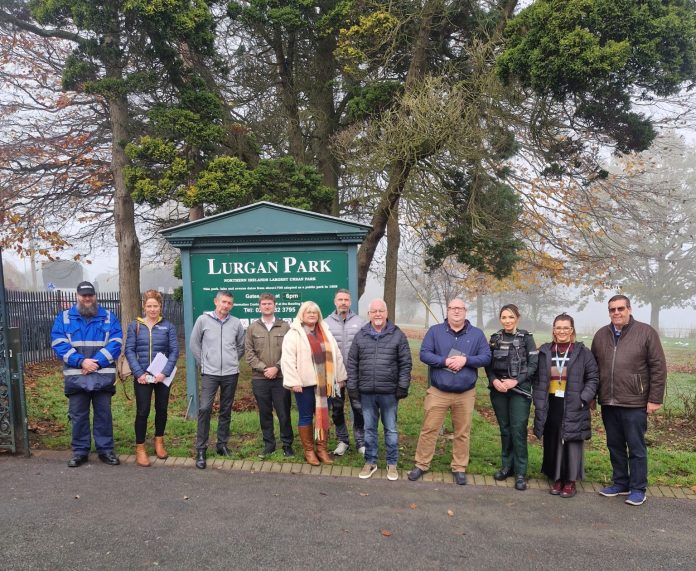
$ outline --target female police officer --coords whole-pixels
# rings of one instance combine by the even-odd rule
[[[491,364],[486,368],[491,394],[491,400],[500,429],[502,454],[502,466],[494,475],[495,480],[504,480],[513,473],[516,475],[515,488],[521,491],[527,489],[526,478],[528,460],[527,447],[527,428],[531,402],[531,384],[537,368],[538,352],[532,336],[529,332],[516,328],[520,317],[519,309],[514,304],[507,304],[500,309],[499,317],[503,328],[491,336],[490,343],[492,358]]]

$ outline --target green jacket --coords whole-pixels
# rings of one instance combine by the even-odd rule
[[[267,367],[279,367],[279,372],[276,378],[282,378],[282,372],[280,372],[280,363],[283,339],[289,328],[289,324],[276,318],[270,332],[260,318],[252,323],[248,327],[245,340],[245,357],[252,370],[252,378],[259,379],[265,378],[263,372]]]

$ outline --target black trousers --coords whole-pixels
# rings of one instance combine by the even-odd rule
[[[291,398],[290,391],[284,388],[282,378],[270,380],[264,379],[252,379],[252,388],[257,404],[259,412],[259,419],[265,447],[269,449],[275,449],[276,444],[275,439],[273,417],[273,409],[275,409],[279,424],[281,441],[283,445],[293,445],[293,434],[291,422]]]
[[[232,410],[239,374],[221,376],[201,374],[201,394],[199,406],[197,432],[195,446],[197,450],[206,450],[208,445],[212,408],[218,388],[220,389],[220,404],[216,446],[227,445],[229,439]]]
[[[344,410],[347,390],[344,386],[340,391],[339,395],[329,398],[329,406],[331,409],[332,417],[336,430],[337,440],[349,445],[349,435]],[[355,402],[348,398],[353,416],[353,429],[355,441],[358,448],[365,445],[364,434],[364,419],[361,406],[359,401]]]
[[[148,418],[150,413],[152,394],[155,393],[155,436],[159,437],[164,435],[167,419],[170,388],[162,383],[155,383],[141,384],[134,380],[134,391],[136,403],[136,414],[134,426],[135,430],[136,444],[142,444],[145,442]]]

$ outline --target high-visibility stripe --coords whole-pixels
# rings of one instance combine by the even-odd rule
[[[83,374],[81,369],[67,368],[63,370],[63,376],[70,376],[81,375]],[[108,367],[106,368],[99,369],[94,373],[103,374],[116,374],[116,367]]]
[[[103,347],[105,342],[101,341],[90,341],[84,340],[86,341],[73,341],[72,343],[73,347]]]
[[[51,343],[52,348],[53,347],[57,346],[57,345],[65,342],[69,343],[71,341],[67,338],[58,338]]]
[[[63,371],[64,376],[70,376],[79,375],[83,374],[81,369],[69,368],[65,368]]]
[[[110,361],[108,362],[113,362],[114,360],[112,354],[105,348],[103,348],[98,352],[101,353]]]
[[[64,363],[68,363],[68,360],[71,355],[77,353],[76,349],[72,348],[63,356]]]

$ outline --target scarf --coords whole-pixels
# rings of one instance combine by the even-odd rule
[[[328,439],[329,425],[328,398],[337,394],[336,378],[334,368],[333,354],[331,344],[327,341],[321,324],[317,323],[313,332],[306,332],[309,342],[316,373],[315,402],[315,425],[314,436],[316,440],[321,441]]]

